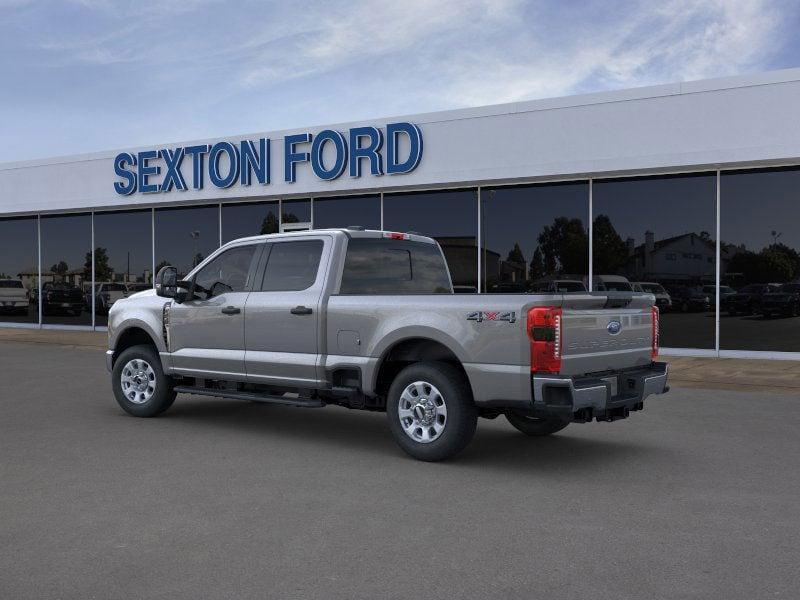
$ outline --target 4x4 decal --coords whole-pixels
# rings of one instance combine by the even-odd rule
[[[516,315],[515,311],[506,311],[502,312],[494,311],[475,311],[477,312],[472,312],[467,315],[467,320],[480,322],[487,321],[501,321],[510,323],[514,323],[516,320]]]

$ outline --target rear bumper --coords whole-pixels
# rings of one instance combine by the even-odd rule
[[[613,373],[607,375],[572,378],[553,376],[533,376],[533,416],[548,418],[558,418],[566,421],[587,422],[594,420],[601,421],[611,421],[627,417],[631,411],[641,410],[645,399],[652,394],[661,394],[668,391],[667,381],[668,371],[667,363],[654,362],[647,366]]]

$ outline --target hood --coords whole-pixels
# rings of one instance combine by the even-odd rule
[[[156,296],[156,290],[152,289],[143,290],[132,294],[126,297],[128,300],[132,299],[148,297],[152,296]]]

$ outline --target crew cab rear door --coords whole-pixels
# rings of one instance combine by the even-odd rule
[[[313,388],[322,385],[324,377],[320,374],[319,347],[320,343],[321,301],[333,241],[330,236],[309,234],[308,236],[277,239],[268,243],[262,258],[261,279],[248,298],[245,312],[246,362],[247,382],[280,386]]]

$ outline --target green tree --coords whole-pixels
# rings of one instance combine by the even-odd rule
[[[95,281],[113,281],[114,270],[110,267],[108,254],[106,248],[100,247],[95,248]],[[84,281],[90,281],[92,272],[92,257],[91,252],[86,252],[85,259],[83,277]]]
[[[529,278],[531,281],[535,281],[545,276],[546,272],[543,255],[540,246],[537,245],[532,257],[529,268]]]
[[[507,257],[507,261],[522,264],[526,261],[518,243],[515,243],[513,248],[509,252]]]
[[[62,260],[50,267],[50,271],[59,275],[64,275],[69,269],[69,268],[66,262]]]
[[[261,235],[268,234],[279,233],[279,228],[278,219],[274,213],[270,211],[267,216],[263,219],[260,232]]]
[[[593,250],[594,272],[601,274],[612,274],[619,273],[628,261],[628,249],[625,242],[616,231],[609,217],[601,214],[594,219],[593,228]]]
[[[539,247],[542,257],[543,276],[559,273],[585,273],[588,267],[588,235],[581,220],[576,218],[559,217],[554,220],[552,224],[544,227],[538,237]]]

